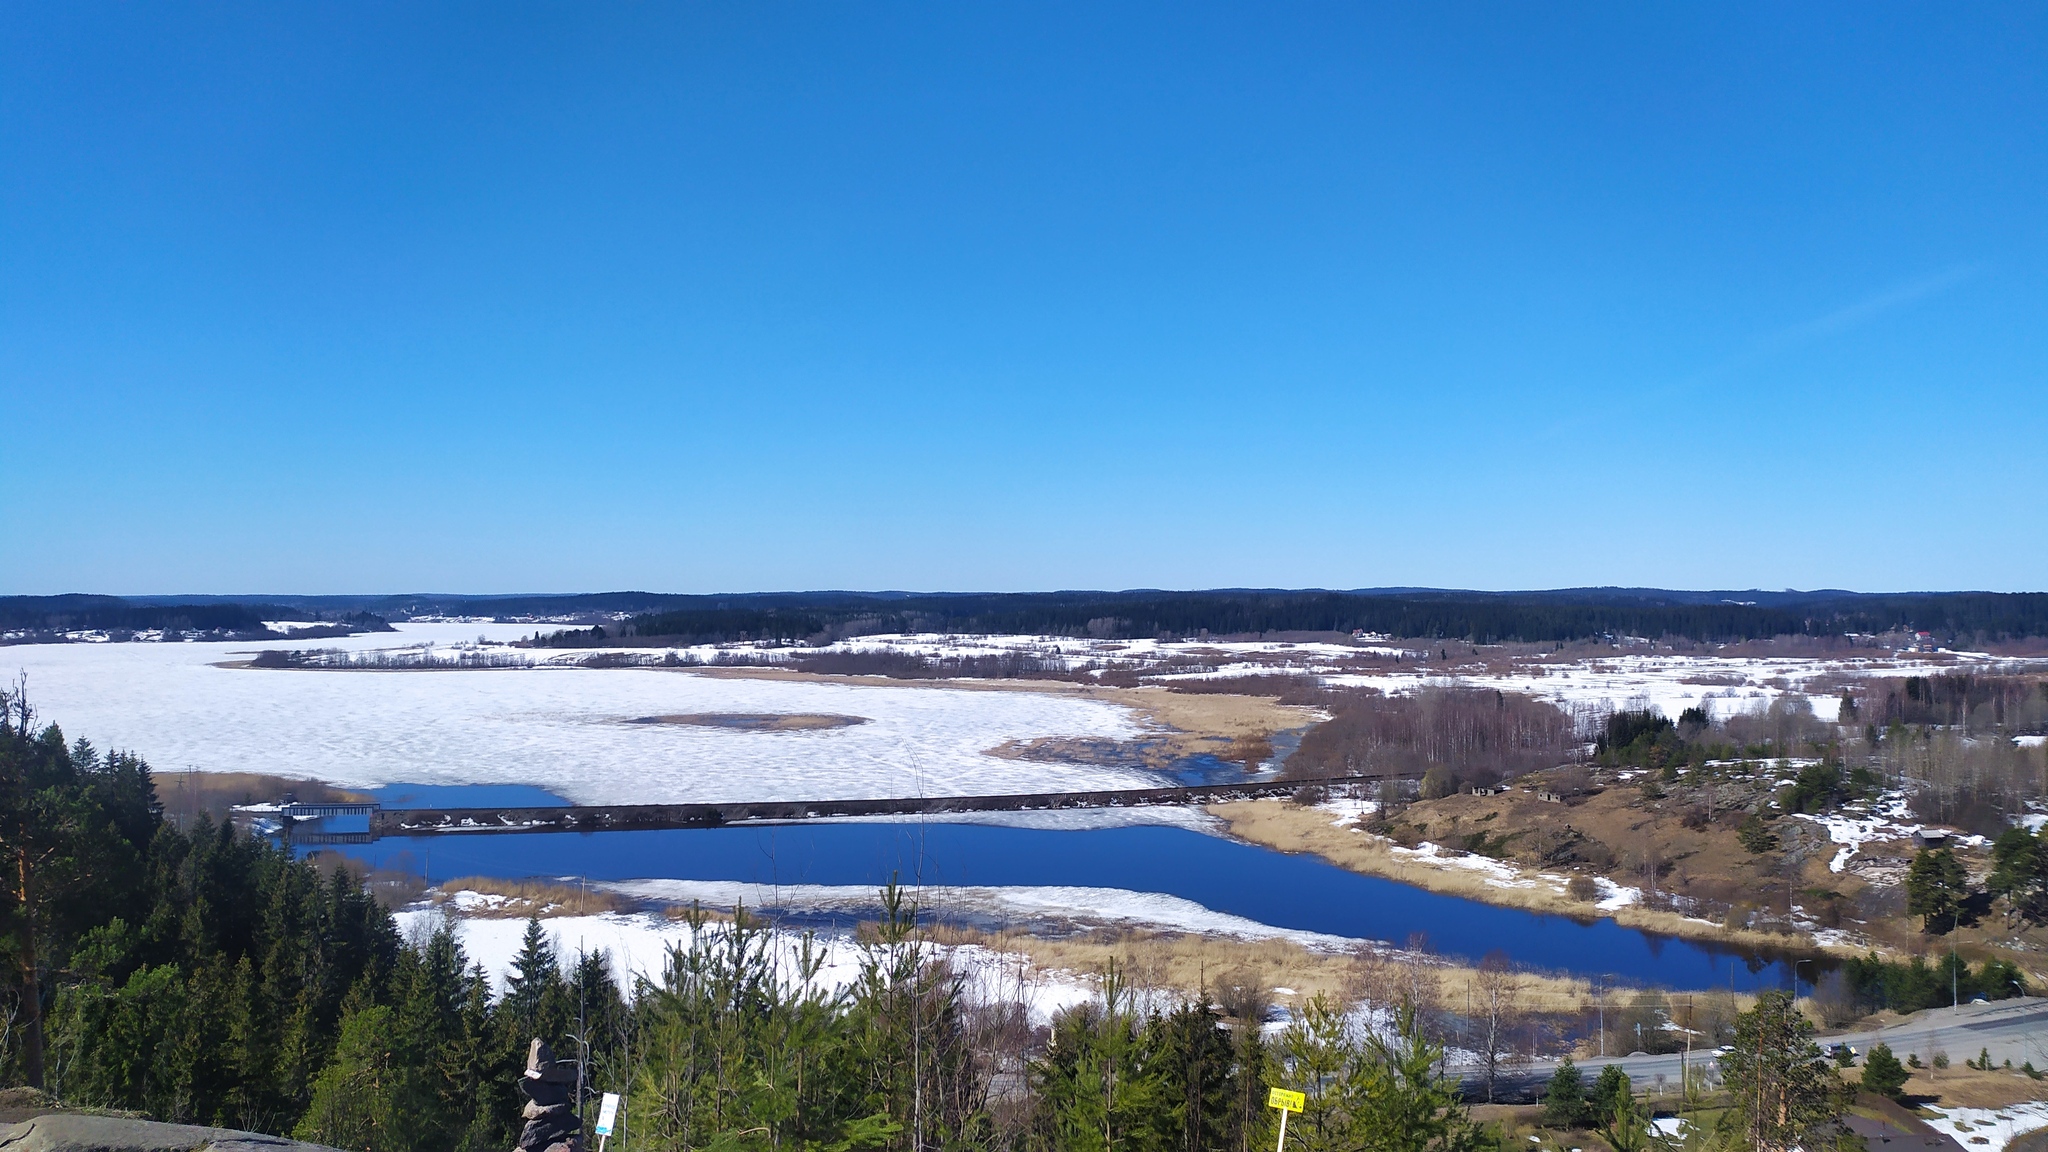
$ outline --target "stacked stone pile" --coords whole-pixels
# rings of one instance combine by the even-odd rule
[[[518,1085],[528,1099],[522,1113],[526,1121],[516,1147],[519,1152],[583,1152],[580,1121],[573,1109],[572,1097],[577,1080],[576,1069],[556,1062],[548,1046],[538,1037],[531,1042],[526,1069]]]

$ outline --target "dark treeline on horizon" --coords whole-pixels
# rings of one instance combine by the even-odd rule
[[[803,592],[689,595],[624,592],[539,596],[112,597],[83,595],[0,598],[0,630],[141,629],[170,627],[204,632],[258,630],[263,619],[306,618],[366,623],[426,616],[572,621],[603,626],[603,636],[585,628],[547,638],[552,645],[577,646],[635,638],[673,643],[749,641],[820,642],[866,634],[905,632],[1048,635],[1118,639],[1365,631],[1398,637],[1486,642],[1560,643],[1632,636],[1714,642],[1927,630],[1944,643],[1995,643],[2048,635],[2048,593],[1685,592],[1650,589],[1595,588],[1500,593],[1420,589],[1365,590],[1060,591],[1036,593]]]
[[[1452,639],[1476,643],[1557,643],[1628,636],[1715,642],[1924,629],[1946,640],[2005,641],[2048,634],[2048,594],[1940,594],[1885,596],[1842,594],[1812,602],[1775,604],[1707,603],[1658,594],[1600,595],[1597,590],[1583,594],[1405,592],[1401,594],[1269,591],[962,594],[881,597],[843,594],[832,600],[800,596],[704,597],[691,604],[642,613],[598,636],[588,631],[563,635],[552,642],[571,646],[629,637],[699,643],[741,640],[824,641],[865,634],[907,632],[1049,635],[1117,639],[1363,631],[1407,638]]]
[[[315,614],[303,606],[251,601],[215,600],[160,602],[152,599],[76,594],[65,595],[0,597],[0,632],[43,632],[88,631],[127,632],[168,629],[181,632],[218,635],[228,639],[268,637],[265,621],[313,619],[351,626],[356,630],[384,628],[385,620],[365,612],[338,610]]]

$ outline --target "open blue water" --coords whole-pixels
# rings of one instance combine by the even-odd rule
[[[981,824],[836,822],[641,832],[455,835],[381,841],[338,849],[372,866],[400,868],[444,879],[461,875],[586,877],[595,880],[670,878],[881,887],[895,876],[906,884],[995,886],[1024,885],[1096,886],[1169,894],[1274,926],[1401,943],[1420,932],[1440,954],[1475,960],[1497,950],[1530,967],[1673,989],[1788,987],[1795,977],[1792,960],[1639,931],[1602,919],[1583,920],[1498,907],[1346,871],[1313,856],[1288,854],[1183,829],[1151,826],[1075,831],[1024,829]],[[1807,961],[1802,975],[1817,976],[1815,961]]]

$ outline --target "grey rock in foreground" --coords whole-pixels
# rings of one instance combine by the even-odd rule
[[[522,1114],[526,1122],[514,1152],[583,1152],[580,1121],[573,1110],[572,1096],[579,1079],[575,1069],[554,1059],[548,1045],[538,1037],[531,1041],[526,1069],[517,1085],[528,1098]]]
[[[324,1147],[257,1133],[111,1117],[73,1114],[49,1114],[0,1128],[0,1152],[219,1152],[334,1152]]]

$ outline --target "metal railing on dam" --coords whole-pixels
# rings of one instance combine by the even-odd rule
[[[791,801],[541,807],[380,809],[370,813],[368,832],[349,834],[369,839],[460,834],[625,831],[706,828],[751,822],[781,822],[840,817],[1082,809],[1199,804],[1292,795],[1305,788],[1350,786],[1406,777],[1406,772],[1135,789],[1021,794]]]

